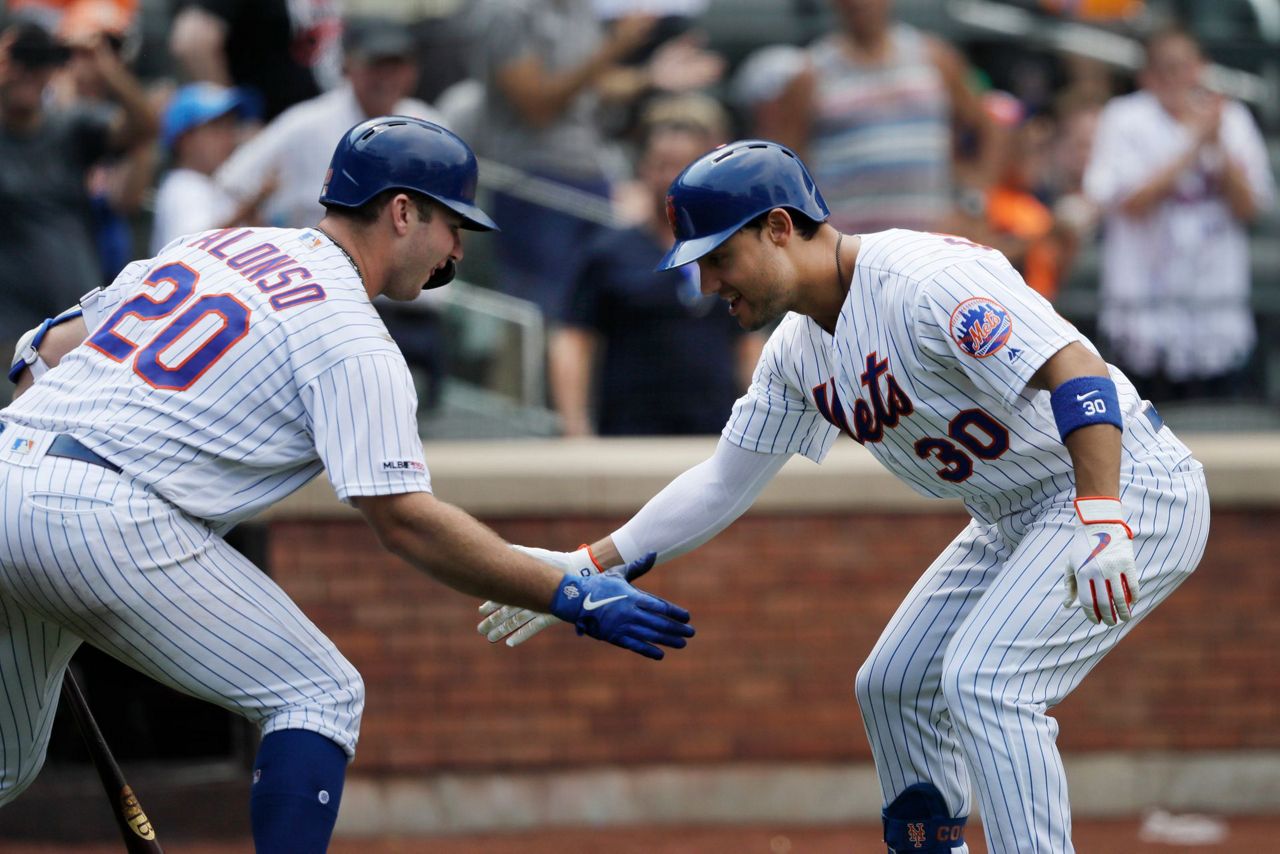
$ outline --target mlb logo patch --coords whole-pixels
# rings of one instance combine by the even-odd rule
[[[964,352],[976,358],[985,358],[1001,350],[1009,341],[1012,331],[1012,316],[1000,303],[985,297],[975,297],[963,301],[953,312],[950,319],[950,334]]]
[[[381,465],[383,471],[408,471],[425,472],[426,468],[423,462],[416,460],[384,460]]]
[[[34,449],[35,445],[33,440],[22,438],[15,438],[12,443],[10,450],[19,454],[26,454]]]

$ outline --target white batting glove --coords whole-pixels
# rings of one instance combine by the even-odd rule
[[[477,626],[477,631],[493,644],[505,638],[506,645],[514,648],[550,626],[563,622],[553,615],[487,600],[478,610],[483,618]],[[587,547],[583,546],[573,552],[561,552],[532,547],[513,545],[514,549],[570,573],[583,577],[589,577],[599,571]]]
[[[1086,497],[1074,501],[1079,524],[1069,553],[1065,579],[1066,595],[1063,605],[1068,608],[1077,603],[1092,622],[1112,626],[1131,619],[1133,603],[1137,601],[1139,592],[1135,559],[1132,544],[1133,533],[1124,520],[1123,506],[1118,499],[1106,497]]]

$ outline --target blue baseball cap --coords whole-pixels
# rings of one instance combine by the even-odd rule
[[[237,89],[229,88],[206,82],[187,84],[177,90],[164,115],[162,125],[162,143],[171,148],[179,137],[184,133],[233,111],[245,115],[247,102],[243,93]]]

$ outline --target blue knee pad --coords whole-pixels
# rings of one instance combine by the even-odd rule
[[[337,816],[343,788],[347,759],[345,751],[330,739],[311,731],[287,729],[270,733],[263,738],[254,765],[251,799],[251,823],[256,851],[274,854],[322,854],[327,850]]]
[[[916,852],[920,854],[945,854],[964,844],[963,829],[968,817],[955,818],[951,816],[942,793],[931,783],[924,782],[911,785],[901,792],[882,812],[884,827],[884,840],[893,854]]]

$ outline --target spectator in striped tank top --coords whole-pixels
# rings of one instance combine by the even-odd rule
[[[956,230],[951,214],[957,200],[979,209],[996,172],[998,129],[985,114],[980,99],[968,85],[969,69],[961,54],[951,46],[892,18],[892,0],[832,0],[842,28],[817,40],[808,49],[808,63],[779,96],[779,109],[764,111],[759,135],[784,143],[806,159],[831,208],[833,225],[847,232],[870,232],[896,226],[922,230]],[[976,186],[956,190],[953,173],[953,123],[974,130],[978,145]]]

